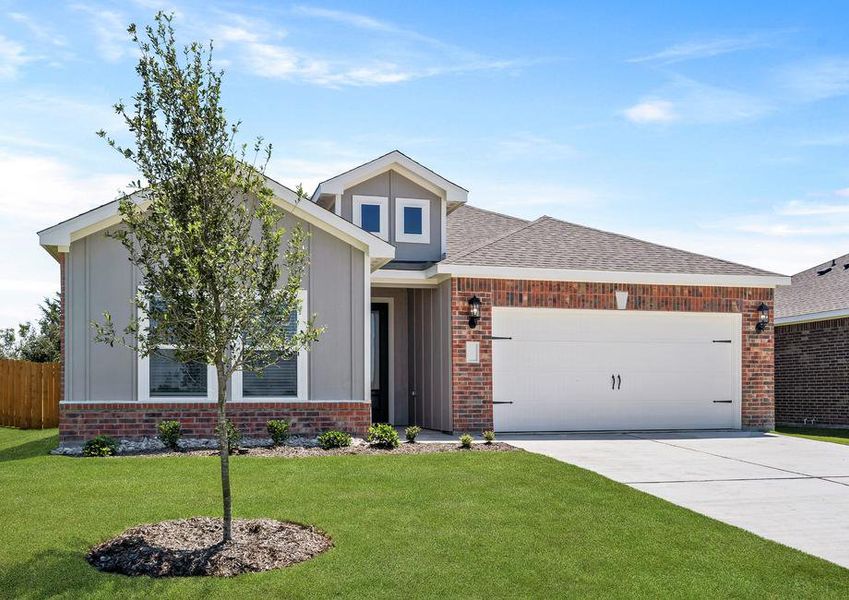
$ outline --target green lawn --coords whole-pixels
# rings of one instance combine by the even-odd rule
[[[283,570],[228,579],[150,579],[101,574],[82,559],[86,548],[135,524],[194,515],[218,515],[219,505],[216,457],[77,459],[44,455],[56,442],[55,431],[28,432],[0,428],[0,598],[84,597],[239,598],[261,597],[306,598],[460,597],[467,598],[542,597],[849,597],[849,571],[693,513],[577,468],[528,453],[438,454],[390,457],[366,456],[288,459],[235,456],[232,462],[236,515],[243,517],[268,517],[314,524],[332,535],[336,547],[315,559]]]
[[[809,427],[790,427],[780,426],[775,429],[776,433],[792,436],[847,445],[849,445],[849,429],[837,429]]]

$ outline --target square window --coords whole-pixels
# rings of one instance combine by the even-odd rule
[[[366,231],[374,233],[380,232],[380,205],[364,204],[361,207],[361,227]]]
[[[150,397],[207,397],[207,365],[197,362],[182,363],[176,359],[175,350],[161,348],[149,356],[150,382]]]
[[[405,234],[411,234],[418,235],[422,234],[422,208],[418,207],[405,206],[403,210],[404,219],[403,230]]]

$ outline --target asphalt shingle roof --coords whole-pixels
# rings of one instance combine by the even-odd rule
[[[501,215],[501,221],[489,216],[481,216],[482,210],[466,206],[449,215],[448,223],[449,252],[446,261],[455,264],[487,266],[587,270],[768,276],[775,273],[731,262],[562,221],[548,216],[529,222]],[[487,230],[476,235],[473,231],[477,221],[486,224]],[[481,239],[496,229],[501,229],[491,239]],[[471,223],[460,223],[465,215]]]
[[[450,213],[447,220],[447,261],[471,248],[493,239],[528,223],[526,220],[464,204]]]
[[[835,259],[793,275],[791,286],[781,286],[776,289],[775,302],[776,317],[781,318],[846,309],[849,308],[849,253]]]

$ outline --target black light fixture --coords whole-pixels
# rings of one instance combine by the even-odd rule
[[[473,329],[477,326],[478,321],[480,320],[481,314],[481,302],[479,298],[474,294],[468,301],[469,307],[469,327]]]
[[[761,303],[758,309],[759,314],[757,323],[756,327],[756,331],[760,332],[764,331],[769,322],[769,307],[765,303]]]

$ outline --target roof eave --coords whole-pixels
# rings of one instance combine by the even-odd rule
[[[622,271],[607,271],[583,269],[560,269],[454,264],[447,261],[436,264],[436,272],[454,277],[472,277],[490,279],[510,279],[587,282],[655,285],[696,285],[726,287],[751,287],[774,288],[778,286],[790,285],[790,277],[775,275],[677,273]]]

